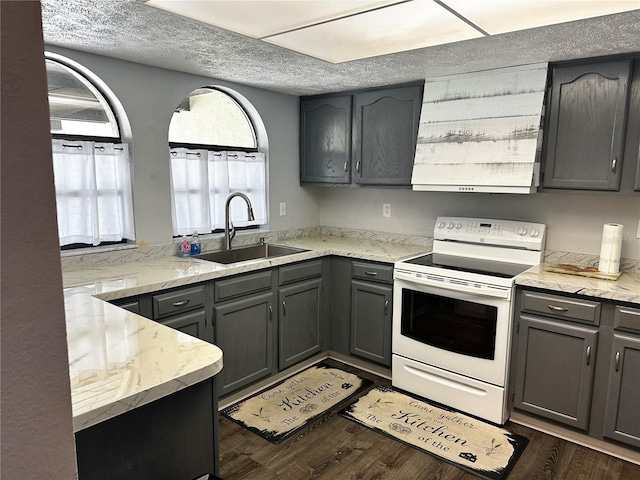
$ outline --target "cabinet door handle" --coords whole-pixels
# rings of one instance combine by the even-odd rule
[[[344,171],[345,173],[348,172],[348,163],[346,160],[344,163]]]
[[[553,305],[548,305],[548,308],[555,311],[563,312],[567,312],[568,310],[567,308]]]
[[[611,170],[612,174],[614,174],[616,173],[617,165],[617,156],[614,156],[611,163]]]
[[[615,371],[617,372],[619,371],[620,363],[620,353],[618,350],[615,355]]]
[[[371,276],[376,276],[378,273],[379,272],[369,271],[365,271],[365,274]]]
[[[590,363],[591,351],[591,346],[587,346],[586,353],[586,363],[587,367]]]
[[[388,315],[389,311],[389,302],[390,301],[386,300],[384,306],[384,310],[385,316]]]
[[[273,309],[271,305],[269,305],[269,319],[272,320],[273,316]]]
[[[357,173],[361,173],[361,162],[362,161],[358,160],[356,166],[356,171]]]
[[[190,299],[187,299],[185,300],[174,302],[171,304],[175,307],[180,307],[186,305],[190,302]]]
[[[282,301],[283,316],[287,315],[286,314],[286,302],[284,301]]]

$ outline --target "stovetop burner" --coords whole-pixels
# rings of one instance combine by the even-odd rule
[[[433,253],[407,260],[403,263],[412,264],[428,267],[434,267],[443,269],[487,275],[502,278],[512,278],[529,269],[532,265],[527,265],[511,263],[506,263],[490,260],[486,260],[475,258],[450,255]]]

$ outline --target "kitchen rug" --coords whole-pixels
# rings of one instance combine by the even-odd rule
[[[442,406],[437,406],[384,386],[379,386],[371,390],[341,412],[340,415],[455,465],[485,479],[500,480],[506,477],[524,450],[529,440],[525,437]]]
[[[351,399],[371,386],[373,382],[348,372],[320,363],[286,379],[279,383],[248,398],[222,410],[220,413],[250,430],[274,444],[278,444],[321,416],[325,412],[337,405]]]

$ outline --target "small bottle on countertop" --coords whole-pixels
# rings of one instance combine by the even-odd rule
[[[191,255],[197,255],[201,253],[201,245],[197,232],[194,232],[192,236],[191,235],[190,246],[190,251]]]
[[[187,235],[183,235],[181,241],[179,245],[179,252],[181,256],[186,256],[190,255],[191,251],[191,246],[189,241],[186,236]]]

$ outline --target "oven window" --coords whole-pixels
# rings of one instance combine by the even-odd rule
[[[405,336],[429,345],[453,352],[485,359],[494,359],[497,318],[497,307],[474,303],[426,293],[403,289],[402,300],[401,334]]]

